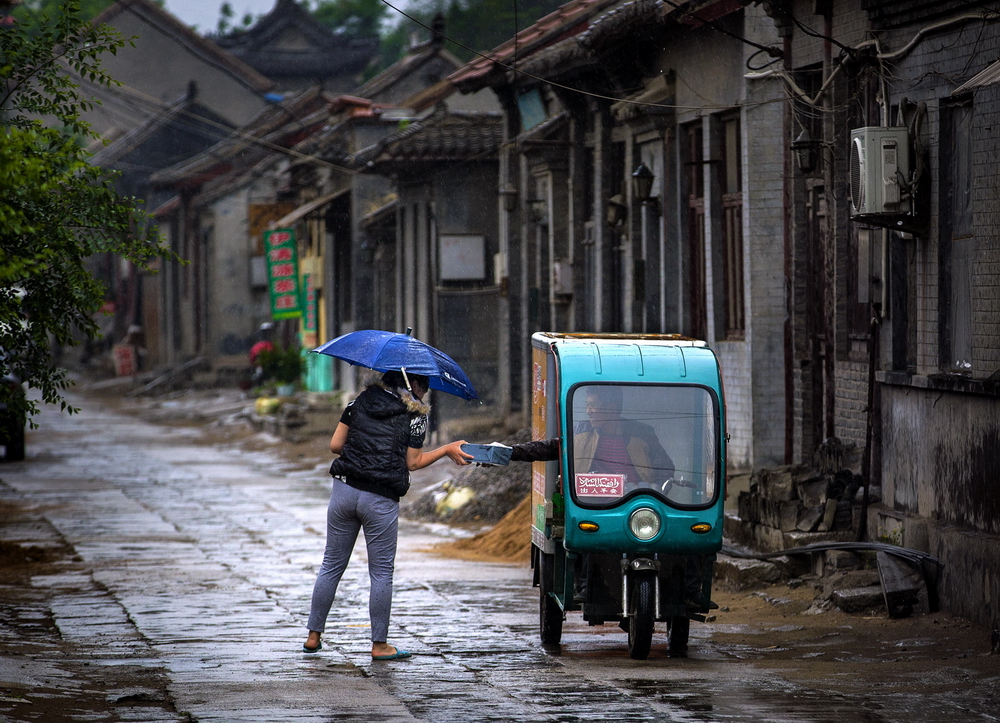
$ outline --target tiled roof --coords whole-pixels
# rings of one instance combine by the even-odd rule
[[[552,45],[532,55],[517,64],[517,68],[524,73],[543,76],[555,70],[564,68],[569,65],[578,65],[582,62],[585,63],[594,62],[593,56],[588,53],[578,42],[579,36],[574,36]]]
[[[459,68],[462,62],[438,43],[428,42],[419,47],[366,82],[352,92],[363,97],[374,98],[384,93],[399,81],[411,76],[417,69],[435,59],[440,58],[444,60],[454,68]]]
[[[412,123],[404,130],[386,137],[376,144],[357,153],[353,159],[356,167],[365,167],[371,170],[382,164],[455,161],[494,155],[503,142],[503,114],[466,111],[447,111],[443,106],[426,118]]]
[[[281,103],[270,105],[248,124],[213,146],[184,162],[153,174],[151,180],[158,185],[168,185],[190,183],[198,184],[221,173],[227,173],[236,166],[246,167],[259,160],[260,156],[273,152],[260,146],[259,140],[286,146],[299,142],[301,138],[314,132],[328,117],[327,98],[319,89],[313,88],[286,97]]]
[[[631,0],[611,9],[594,20],[588,29],[577,37],[581,46],[588,49],[593,49],[603,39],[609,35],[618,33],[639,23],[647,22],[651,19],[675,10],[672,4],[665,3],[661,0]]]
[[[94,153],[90,160],[93,165],[102,166],[110,166],[127,154],[135,150],[155,136],[172,126],[181,134],[201,136],[204,140],[199,144],[203,147],[229,135],[233,129],[223,119],[197,103],[193,97],[187,97],[153,115],[143,124],[102,147]],[[160,157],[165,159],[181,150],[180,148],[164,148]],[[181,158],[175,157],[165,162],[176,163]]]
[[[464,90],[478,88],[488,84],[491,74],[506,72],[506,66],[514,65],[516,58],[529,55],[582,32],[588,28],[590,19],[621,0],[570,0],[555,11],[545,16],[490,52],[470,62],[451,75],[448,79]]]
[[[336,49],[345,44],[345,38],[337,35],[329,28],[319,22],[295,0],[279,0],[267,14],[260,18],[249,29],[237,31],[214,39],[221,48],[229,49],[233,48],[248,51],[258,50],[279,43],[286,32],[293,30],[303,36],[315,47]]]
[[[232,49],[233,54],[265,75],[284,78],[295,76],[322,77],[337,75],[351,75],[362,72],[377,52],[379,44],[378,39],[362,39],[346,43],[341,47],[333,49],[320,49],[309,51],[291,51],[278,49],[244,50],[237,48]]]
[[[378,51],[380,43],[377,37],[352,38],[337,34],[316,20],[295,0],[280,0],[273,9],[247,30],[238,31],[229,35],[215,38],[217,44],[268,77],[282,78],[351,75],[361,72]],[[291,32],[305,39],[310,47],[287,49],[281,46],[283,37]]]
[[[449,80],[445,79],[437,82],[401,101],[401,106],[412,110],[414,114],[418,115],[422,114],[425,110],[434,106],[443,101],[449,96],[456,92],[454,85]]]

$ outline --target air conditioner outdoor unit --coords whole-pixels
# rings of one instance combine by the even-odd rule
[[[853,219],[881,226],[896,226],[888,217],[898,217],[912,214],[912,201],[910,189],[906,186],[910,180],[910,147],[908,129],[904,127],[866,127],[851,130],[850,159],[850,193]]]

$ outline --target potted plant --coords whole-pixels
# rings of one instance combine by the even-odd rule
[[[286,348],[277,346],[261,351],[257,359],[262,368],[265,379],[274,379],[278,386],[277,393],[282,396],[288,396],[294,393],[294,385],[300,378],[302,374],[304,361],[301,352],[301,348],[290,346]]]

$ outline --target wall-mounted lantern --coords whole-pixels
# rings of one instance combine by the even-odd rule
[[[502,197],[504,209],[509,213],[511,213],[516,210],[518,199],[518,190],[511,184],[507,184],[497,192]]]
[[[635,198],[641,202],[645,202],[649,200],[651,196],[653,184],[655,177],[653,173],[645,163],[641,163],[632,174],[633,184],[633,194]]]
[[[607,222],[612,227],[617,227],[623,224],[628,214],[628,206],[621,194],[617,194],[608,199],[607,205]]]
[[[812,139],[807,129],[803,129],[797,138],[791,142],[790,147],[796,156],[796,162],[799,169],[802,173],[809,173],[815,168],[817,152],[818,142]]]
[[[633,184],[633,194],[635,198],[643,204],[648,206],[652,209],[654,213],[659,214],[659,199],[652,197],[652,191],[655,175],[645,163],[641,163],[632,174]]]

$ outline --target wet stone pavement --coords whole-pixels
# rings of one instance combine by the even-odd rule
[[[0,721],[314,722],[357,721],[866,721],[997,720],[998,658],[947,652],[948,664],[900,667],[889,678],[858,675],[858,666],[884,663],[827,648],[829,641],[806,639],[792,661],[769,658],[762,650],[780,647],[726,640],[726,626],[692,626],[692,657],[682,660],[666,658],[659,639],[649,661],[632,661],[617,626],[589,628],[571,617],[560,649],[544,649],[537,640],[538,598],[526,567],[448,559],[425,551],[444,534],[438,527],[403,521],[401,528],[390,642],[415,654],[409,661],[373,662],[369,655],[366,570],[360,542],[337,595],[320,654],[301,653],[312,586],[322,552],[329,482],[325,462],[305,470],[272,453],[202,443],[200,430],[151,425],[86,402],[82,413],[70,417],[47,409],[28,441],[28,461],[0,466],[0,541],[6,550],[28,551],[25,559],[15,558],[0,584]],[[828,653],[823,668],[808,661]]]

